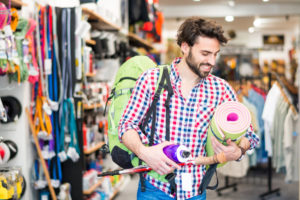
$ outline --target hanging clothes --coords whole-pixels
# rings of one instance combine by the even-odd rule
[[[265,148],[268,153],[268,156],[272,156],[273,152],[272,151],[272,143],[270,133],[271,127],[273,126],[274,118],[276,107],[276,105],[278,101],[280,96],[281,96],[281,92],[277,84],[273,84],[272,88],[269,91],[267,95],[266,100],[263,111],[262,116],[263,121],[264,119],[264,123],[265,141]]]
[[[284,121],[284,133],[283,142],[285,159],[286,175],[285,180],[288,184],[289,183],[293,181],[299,181],[299,170],[300,149],[299,144],[300,146],[299,139],[300,141],[299,132],[299,125],[300,121],[299,118],[299,114],[297,114],[293,113],[292,109],[289,108],[289,109]]]
[[[276,106],[274,118],[274,122],[271,128],[270,133],[272,140],[272,149],[273,153],[272,164],[276,169],[276,172],[278,172],[285,166],[284,161],[283,141],[284,125],[284,120],[286,116],[288,109],[288,105],[287,103],[281,95],[276,105]]]

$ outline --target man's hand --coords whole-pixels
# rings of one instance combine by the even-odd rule
[[[226,146],[220,143],[216,138],[212,136],[211,139],[212,144],[215,154],[220,154],[218,153],[224,152],[225,156],[227,161],[234,161],[238,159],[242,154],[242,152],[240,148],[233,142],[229,139],[226,141],[228,146]]]
[[[180,166],[175,163],[175,162],[171,160],[164,154],[163,149],[166,146],[172,144],[172,143],[166,141],[162,143],[154,146],[149,147],[143,146],[139,149],[138,157],[144,161],[150,167],[159,174],[162,175],[168,174],[174,171],[175,168],[180,169]]]

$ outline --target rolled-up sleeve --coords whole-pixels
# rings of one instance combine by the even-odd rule
[[[147,144],[149,143],[148,139],[144,133],[141,130],[139,126],[141,124],[144,117],[149,107],[151,100],[150,88],[151,88],[150,74],[150,70],[148,70],[141,75],[137,81],[132,93],[129,101],[124,111],[120,121],[118,129],[119,137],[120,142],[122,142],[122,138],[123,134],[129,130],[133,129],[133,130],[137,131],[141,139],[142,143]]]
[[[259,143],[260,141],[259,137],[255,134],[253,129],[252,124],[251,124],[249,128],[247,130],[245,136],[248,139],[250,143],[250,149],[252,149],[256,147]],[[238,101],[236,94],[232,88],[228,83],[225,83],[225,101]]]

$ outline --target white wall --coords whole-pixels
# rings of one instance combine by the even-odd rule
[[[0,77],[0,96],[14,96],[19,100],[22,105],[22,113],[19,120],[16,122],[5,124],[0,124],[0,134],[4,139],[8,139],[13,141],[17,144],[18,148],[18,152],[15,158],[14,158],[5,165],[3,166],[17,166],[21,167],[24,176],[26,180],[27,186],[26,191],[23,198],[25,200],[33,200],[33,192],[31,184],[31,168],[34,162],[33,161],[36,156],[33,150],[33,144],[31,141],[31,135],[29,131],[29,126],[27,118],[25,111],[25,108],[29,106],[30,100],[30,86],[28,82],[23,83],[19,85],[15,82],[11,83],[8,83],[8,79],[6,75],[5,77]]]

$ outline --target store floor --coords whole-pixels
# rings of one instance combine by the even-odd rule
[[[247,177],[242,178],[238,179],[233,178],[229,178],[229,184],[236,182],[237,184],[237,190],[235,193],[232,188],[226,189],[221,192],[221,196],[218,196],[217,191],[207,191],[207,199],[210,200],[260,200],[259,195],[266,192],[268,189],[268,181],[266,177],[267,173],[258,173],[250,171]],[[285,174],[275,174],[274,172],[272,179],[272,189],[280,188],[280,196],[276,196],[276,194],[270,195],[264,199],[281,200],[298,200],[299,194],[299,182],[294,183],[290,184],[286,184],[284,181]],[[136,199],[136,193],[138,182],[139,176],[133,176],[131,180],[123,190],[116,196],[115,200],[132,200]],[[225,177],[219,175],[219,189],[225,185]]]

